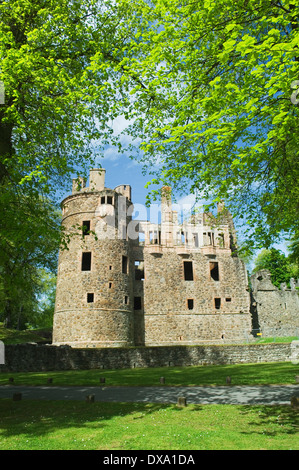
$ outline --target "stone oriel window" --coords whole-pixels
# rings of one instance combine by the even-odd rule
[[[82,226],[82,236],[85,237],[85,236],[90,234],[90,221],[83,221]]]
[[[94,293],[87,293],[87,303],[93,303],[94,301]]]
[[[214,301],[215,305],[215,309],[220,309],[221,305],[221,298],[215,298]]]
[[[83,252],[82,255],[81,270],[84,271],[90,271],[91,269],[91,252]]]
[[[193,265],[192,261],[184,261],[184,277],[185,281],[193,281]]]

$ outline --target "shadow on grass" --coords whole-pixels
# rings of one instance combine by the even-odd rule
[[[155,413],[160,410],[173,409],[179,412],[181,409],[175,405],[151,404],[137,403],[119,403],[97,402],[93,403],[74,401],[49,401],[27,400],[16,402],[9,399],[0,399],[0,430],[2,438],[9,438],[13,436],[24,435],[29,439],[35,437],[45,438],[48,434],[57,431],[55,430],[84,429],[99,430],[108,426],[108,421],[120,417],[131,415],[131,420],[139,420],[150,414]],[[200,405],[196,409],[201,410]]]
[[[249,426],[251,425],[255,427],[260,426],[260,431],[249,427],[247,432],[242,431],[242,434],[259,434],[265,436],[275,436],[285,434],[293,435],[298,434],[299,428],[299,412],[288,405],[274,406],[248,406],[246,405],[240,408],[240,413],[243,415],[248,415],[255,411],[254,415],[255,419],[258,413],[258,421],[256,418],[254,421],[248,422]]]

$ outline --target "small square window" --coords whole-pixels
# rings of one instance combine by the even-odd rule
[[[87,303],[93,303],[94,301],[94,294],[92,293],[87,293]]]

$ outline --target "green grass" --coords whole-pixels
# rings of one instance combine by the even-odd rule
[[[0,431],[0,450],[185,450],[299,450],[298,431],[298,413],[289,406],[277,406],[189,405],[184,408],[179,408],[175,405],[165,405],[133,403],[105,403],[26,401],[14,402],[7,399],[0,399],[1,426]]]
[[[293,341],[298,341],[299,337],[297,336],[293,336],[291,337],[261,337],[261,338],[256,340],[255,343],[261,344],[277,342],[278,343],[289,343]]]
[[[7,385],[10,377],[14,377],[14,385],[46,385],[49,377],[53,379],[53,385],[70,386],[92,386],[99,385],[101,377],[105,377],[105,384],[108,386],[151,386],[160,385],[160,377],[165,377],[165,386],[172,386],[219,385],[226,385],[226,376],[230,376],[232,385],[277,384],[295,384],[295,375],[299,375],[299,364],[295,364],[288,362],[282,363],[270,363],[223,365],[176,367],[150,368],[145,368],[110,370],[81,370],[67,371],[4,373],[0,373],[0,385]]]

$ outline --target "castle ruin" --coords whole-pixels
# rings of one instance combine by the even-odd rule
[[[68,249],[61,250],[59,256],[56,301],[53,328],[53,345],[69,345],[76,348],[95,347],[157,346],[207,344],[244,341],[251,331],[250,299],[245,265],[234,252],[235,234],[232,218],[223,205],[219,203],[217,220],[211,213],[197,213],[182,223],[173,207],[170,187],[161,188],[161,219],[159,223],[132,219],[133,207],[130,185],[121,185],[113,189],[105,188],[105,169],[91,169],[87,188],[83,179],[73,180],[73,193],[62,201],[62,225],[65,232],[70,238]]]

